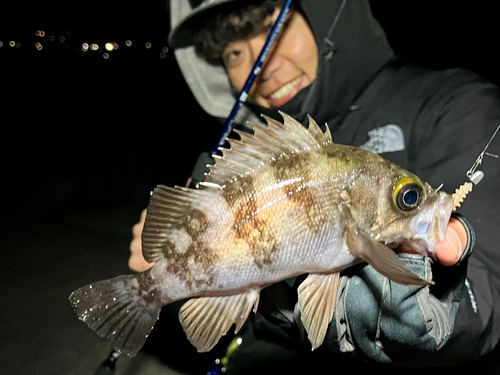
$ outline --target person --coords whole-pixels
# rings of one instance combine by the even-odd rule
[[[482,151],[500,121],[500,100],[498,87],[472,72],[458,68],[432,69],[396,57],[382,28],[374,17],[368,1],[336,0],[295,0],[282,31],[249,94],[249,99],[238,115],[236,122],[243,128],[246,120],[258,121],[261,112],[279,120],[278,109],[305,123],[308,114],[319,123],[329,127],[335,142],[366,148],[411,171],[431,184],[451,191],[466,181],[465,173]],[[497,212],[500,208],[495,194],[500,178],[500,170],[493,160],[485,160],[481,167],[485,174],[484,181],[477,185],[448,225],[446,241],[437,245],[436,260],[408,255],[408,249],[402,250],[401,258],[413,269],[432,274],[437,285],[418,289],[388,283],[367,264],[346,270],[341,278],[335,314],[325,340],[316,357],[304,351],[307,346],[294,305],[296,301],[296,285],[286,281],[263,291],[259,311],[263,315],[253,319],[252,333],[268,341],[274,350],[288,350],[286,358],[306,358],[315,361],[324,353],[334,353],[340,357],[404,365],[449,365],[474,360],[492,351],[500,340],[500,256]],[[259,53],[284,1],[250,1],[207,0],[193,8],[188,0],[170,0],[172,28],[170,40],[181,70],[196,99],[208,114],[222,120],[227,116]],[[140,272],[150,266],[140,255],[140,238],[145,212],[134,230],[129,267]],[[210,154],[202,154],[192,174],[194,183],[202,180]],[[251,346],[268,366],[277,361],[274,351]],[[497,137],[489,146],[500,151],[500,141]],[[289,361],[295,367],[302,361]]]

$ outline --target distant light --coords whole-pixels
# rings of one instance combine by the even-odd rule
[[[59,40],[61,43],[65,41],[65,37],[64,36],[60,36],[59,39]]]
[[[152,45],[150,42],[146,42],[145,45],[146,48],[149,49],[153,46]]]
[[[109,58],[109,54],[106,52],[107,53],[103,53],[103,57],[104,59],[108,59]]]
[[[40,42],[37,42],[36,41],[35,46],[37,49],[38,50],[42,50],[43,47]]]
[[[13,47],[17,44],[16,43],[15,41],[9,41],[9,46]]]
[[[114,47],[112,43],[106,43],[105,46],[106,50],[111,51],[113,51]]]
[[[167,53],[169,50],[169,48],[165,46],[162,48],[162,52]]]
[[[130,47],[132,45],[132,41],[128,40],[127,39],[125,43],[126,45],[126,46]]]
[[[0,49],[2,49],[4,45],[2,41],[0,41]]]
[[[90,48],[94,51],[97,51],[99,47],[97,44],[91,44]]]
[[[51,35],[48,37],[49,41],[54,41],[55,37],[52,35]]]
[[[166,53],[162,52],[160,54],[160,58],[164,59],[166,57]]]
[[[82,49],[84,52],[88,51],[89,47],[88,43],[83,43],[82,45]]]

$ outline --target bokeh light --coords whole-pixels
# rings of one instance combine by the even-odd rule
[[[33,40],[27,44],[29,49],[34,45],[37,50],[47,50],[49,54],[54,51],[53,47],[56,47],[52,42],[57,41],[61,42],[57,44],[57,49],[71,51],[76,54],[83,52],[95,51],[102,55],[104,59],[109,59],[112,53],[120,48],[124,49],[124,53],[118,53],[117,58],[127,57],[129,51],[133,48],[128,49],[125,47],[132,47],[137,42],[130,39],[122,39],[115,41],[100,40],[96,43],[91,43],[74,40],[71,36],[74,32],[72,31],[58,31],[51,33],[41,30],[34,30],[30,31],[36,35],[31,34]],[[162,59],[167,58],[170,49],[166,44],[153,47],[154,42],[146,41],[138,43],[143,43],[145,50],[150,50],[155,53],[147,52],[148,56],[158,56]],[[10,47],[14,47],[21,50],[21,43],[17,40],[4,40],[0,42],[0,50]],[[44,36],[47,40],[43,46],[42,42]],[[46,48],[48,43],[50,48]],[[141,53],[136,50],[135,53]]]

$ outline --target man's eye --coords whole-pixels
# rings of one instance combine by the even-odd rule
[[[237,50],[233,51],[232,51],[226,55],[226,59],[231,60],[229,59],[234,59],[238,58],[241,54],[241,51]]]
[[[242,55],[242,51],[238,50],[234,50],[224,55],[224,58],[223,58],[226,65],[236,64]]]

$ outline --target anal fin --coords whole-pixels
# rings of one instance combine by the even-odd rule
[[[301,284],[298,289],[298,301],[301,314],[301,319],[308,334],[308,338],[312,345],[312,350],[318,348],[323,342],[329,325],[332,319],[334,311],[337,293],[339,278],[339,273],[331,274],[310,274]]]
[[[247,318],[253,305],[253,310],[256,311],[259,302],[260,290],[253,289],[241,294],[216,297],[202,297],[190,299],[181,308],[179,312],[179,318],[182,326],[190,342],[197,348],[198,352],[206,352],[212,349],[217,343],[221,337],[225,335],[234,323],[236,324],[235,334],[240,330]]]
[[[351,226],[347,228],[346,239],[347,245],[351,254],[357,256],[370,264],[377,271],[391,280],[404,285],[423,286],[428,286],[434,283],[428,280],[423,279],[411,271],[392,249],[379,242],[373,240],[360,232],[355,227]]]

